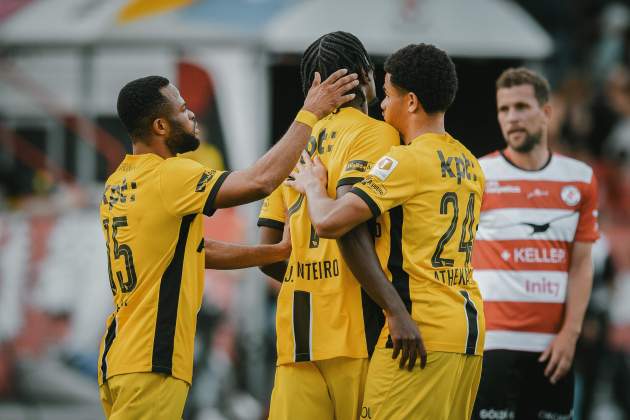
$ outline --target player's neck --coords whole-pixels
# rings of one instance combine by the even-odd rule
[[[346,108],[353,108],[358,110],[366,114],[368,114],[368,106],[366,101],[357,98],[353,100],[344,105],[341,109]]]
[[[438,114],[415,114],[409,118],[407,126],[401,131],[402,138],[405,144],[410,144],[412,140],[424,134],[431,133],[442,134],[446,133],[444,122],[444,113]]]
[[[134,155],[145,154],[150,153],[155,154],[165,159],[169,158],[174,156],[166,146],[165,142],[156,140],[152,140],[147,142],[139,141],[134,141],[132,144],[132,150]]]
[[[545,142],[542,142],[537,145],[529,152],[520,152],[508,146],[504,152],[505,156],[516,166],[525,170],[534,171],[542,169],[548,163],[551,152],[548,148]]]

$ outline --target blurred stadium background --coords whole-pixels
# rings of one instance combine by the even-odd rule
[[[212,167],[244,168],[282,135],[302,101],[298,73],[300,54],[320,34],[341,29],[357,34],[376,61],[379,90],[383,79],[382,64],[389,53],[411,42],[432,42],[454,56],[460,79],[460,91],[447,120],[447,128],[479,157],[503,145],[495,115],[494,80],[505,67],[525,64],[543,72],[552,82],[554,114],[550,137],[554,150],[582,159],[594,167],[600,186],[600,224],[604,235],[595,250],[596,275],[592,300],[577,354],[578,383],[576,419],[630,419],[630,115],[630,9],[627,2],[599,0],[6,0],[0,0],[0,419],[102,419],[95,378],[98,346],[111,305],[103,242],[97,216],[102,183],[132,147],[115,113],[115,101],[121,85],[137,77],[156,73],[172,79],[202,124],[204,144],[190,156]],[[195,377],[184,418],[202,420],[265,418],[272,381],[275,357],[274,314],[276,286],[256,270],[208,271],[204,305],[199,315]],[[206,236],[223,240],[256,243],[256,205],[221,211],[206,221]],[[377,103],[369,111],[380,119]]]

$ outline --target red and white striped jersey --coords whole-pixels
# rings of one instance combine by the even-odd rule
[[[486,183],[477,235],[473,253],[475,276],[482,294],[486,318],[486,333],[485,350],[504,349],[539,352],[544,350],[561,328],[563,318],[571,250],[573,241],[592,242],[598,238],[597,213],[597,185],[591,168],[582,162],[554,153],[542,169],[533,171],[518,168],[501,152],[496,152],[479,160],[486,177]]]

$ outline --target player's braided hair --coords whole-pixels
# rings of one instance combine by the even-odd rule
[[[169,104],[167,98],[161,93],[160,89],[166,86],[170,83],[167,78],[160,76],[148,76],[131,81],[124,86],[119,93],[117,103],[117,108],[118,116],[127,129],[133,140],[140,139],[149,133],[151,125],[156,118],[164,115]]]
[[[341,68],[346,68],[349,73],[357,73],[361,80],[365,81],[365,76],[375,68],[365,48],[359,39],[351,33],[340,31],[335,31],[322,36],[312,43],[303,54],[300,66],[300,73],[303,92],[305,97],[311,85],[315,72],[319,72],[322,81]],[[347,93],[355,93],[360,100],[365,100],[361,90],[359,86]]]
[[[411,44],[398,50],[387,59],[384,66],[385,71],[390,74],[390,79],[393,84],[409,92],[413,92],[418,98],[425,112],[429,114],[446,111],[454,100],[458,85],[456,70],[453,61],[444,51],[432,45],[420,43],[421,44]]]

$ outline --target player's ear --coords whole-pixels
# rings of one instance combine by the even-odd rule
[[[410,113],[415,113],[422,109],[422,106],[418,98],[415,93],[409,91],[406,95],[407,106],[409,114]]]
[[[152,130],[155,134],[159,136],[166,136],[170,128],[170,126],[168,122],[165,118],[157,118],[153,120],[152,126]]]
[[[552,107],[550,103],[548,102],[542,106],[542,110],[547,120],[550,120],[552,115]]]

